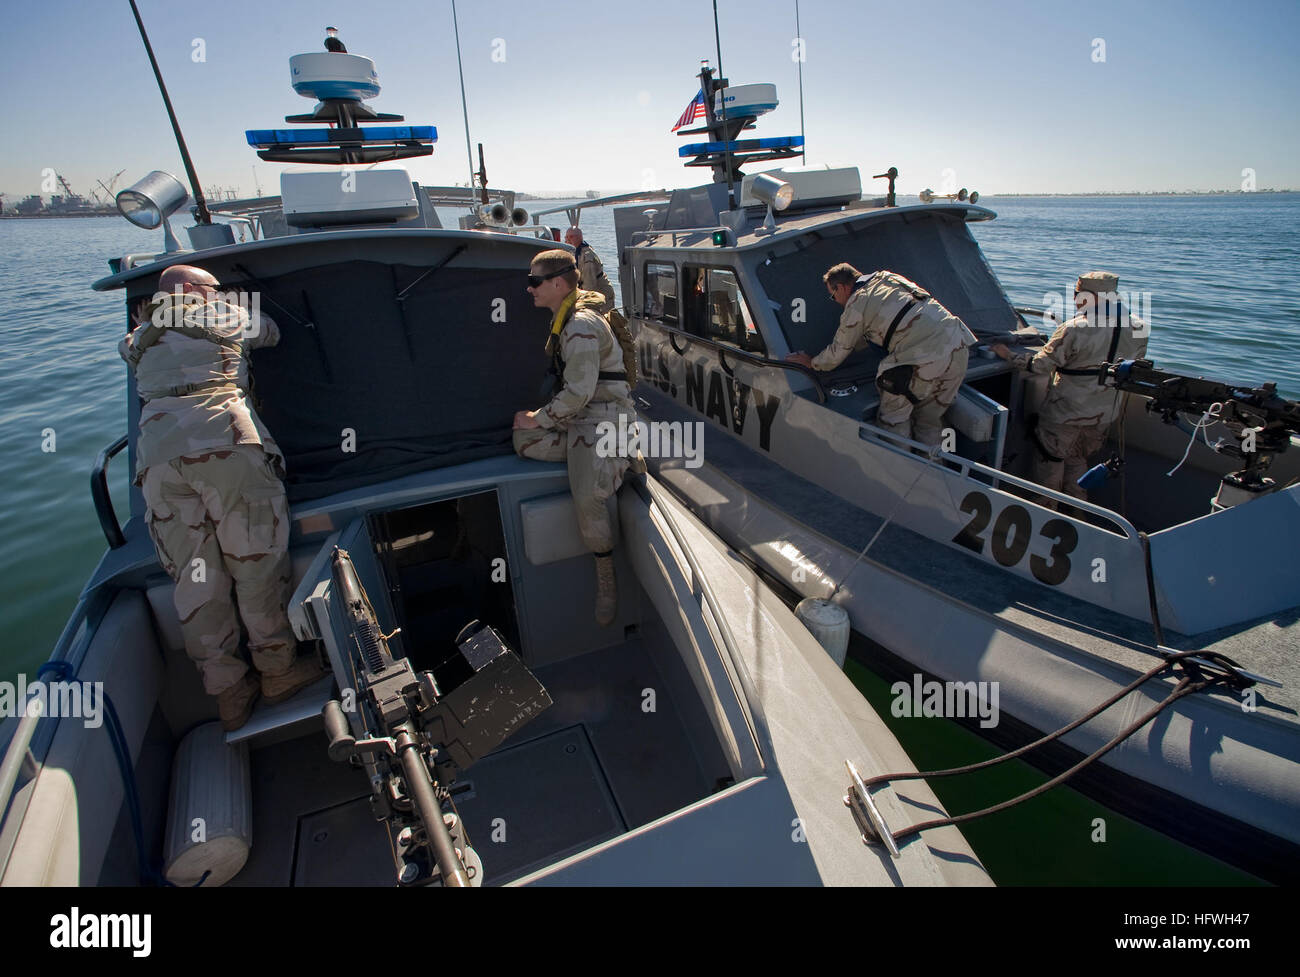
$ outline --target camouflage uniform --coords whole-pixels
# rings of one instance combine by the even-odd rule
[[[274,321],[264,315],[254,330],[243,310],[219,301],[181,305],[170,295],[146,307],[146,318],[171,323],[152,344],[142,349],[145,325],[123,339],[118,351],[134,367],[138,392],[143,400],[138,441],[136,484],[141,486],[147,507],[146,520],[161,564],[176,583],[174,598],[187,651],[201,672],[206,692],[216,695],[237,684],[249,668],[238,654],[242,618],[255,667],[264,674],[284,673],[294,662],[296,646],[285,611],[291,579],[288,552],[289,512],[283,485],[283,456],[247,400],[247,349],[276,345],[280,335]],[[224,322],[225,342],[196,336],[194,324],[205,319]]]
[[[563,388],[534,416],[541,428],[514,430],[513,447],[520,456],[542,461],[567,461],[570,485],[585,546],[594,553],[608,553],[614,546],[614,532],[605,501],[618,490],[626,470],[645,471],[641,458],[601,457],[595,450],[600,437],[598,425],[607,421],[617,428],[622,414],[629,429],[636,418],[627,381],[599,380],[599,372],[624,372],[623,350],[598,310],[603,301],[600,293],[580,290],[559,310],[564,322],[559,334],[559,353],[563,363]]]
[[[591,247],[585,241],[576,247],[574,256],[579,270],[579,288],[600,292],[604,297],[604,302],[595,310],[604,316],[616,306],[614,287],[606,275],[600,260]]]
[[[914,366],[908,389],[916,403],[905,395],[881,390],[876,426],[932,446],[940,443],[943,416],[956,397],[966,372],[969,348],[978,341],[965,325],[911,281],[892,272],[880,271],[859,278],[841,316],[839,327],[829,346],[811,360],[817,371],[835,370],[852,352],[866,348],[869,343],[888,348],[877,370],[877,384],[885,373],[899,366]],[[886,345],[886,335],[898,320]]]
[[[1149,327],[1117,302],[1103,299],[1096,306],[1059,326],[1044,348],[1010,357],[1011,364],[1029,373],[1052,373],[1051,386],[1043,402],[1033,434],[1035,445],[1032,477],[1037,483],[1086,500],[1087,492],[1077,485],[1077,479],[1087,471],[1089,458],[1102,448],[1108,429],[1118,413],[1124,395],[1097,382],[1098,367],[1107,360],[1115,327],[1120,331],[1114,359],[1135,359],[1145,356]]]

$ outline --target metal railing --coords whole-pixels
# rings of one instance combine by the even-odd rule
[[[110,460],[124,449],[128,443],[128,435],[123,435],[99,452],[92,467],[91,478],[91,492],[97,516],[110,548],[115,549],[125,545],[126,541],[115,512],[107,482],[107,466]]]
[[[1112,524],[1118,531],[1095,527],[1125,538],[1135,545],[1140,545],[1138,530],[1123,516],[1090,502],[993,467],[936,449],[930,446],[876,427],[864,422],[859,431],[859,438],[878,442],[887,449],[924,462],[938,469],[967,477],[974,471],[995,482],[1007,482],[1035,495],[1044,496],[1094,515]]]

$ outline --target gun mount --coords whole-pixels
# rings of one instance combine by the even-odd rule
[[[332,563],[333,595],[347,623],[348,641],[343,653],[352,675],[338,677],[344,701],[330,700],[322,711],[331,759],[359,762],[368,772],[372,789],[371,804],[375,817],[388,823],[394,844],[400,885],[474,886],[482,883],[483,867],[451,802],[449,787],[460,773],[551,704],[550,695],[492,628],[473,620],[455,639],[461,658],[454,671],[454,687],[442,690],[431,671],[416,672],[406,657],[394,657],[388,642],[399,632],[384,634],[347,551],[335,546]]]
[[[1274,480],[1265,476],[1275,456],[1290,447],[1291,437],[1300,433],[1300,403],[1277,396],[1275,382],[1255,387],[1240,386],[1158,370],[1150,360],[1125,360],[1100,366],[1098,384],[1148,398],[1146,410],[1161,414],[1166,423],[1176,424],[1183,413],[1201,414],[1200,429],[1211,418],[1225,424],[1233,436],[1210,443],[1205,435],[1207,444],[1216,452],[1245,460],[1246,467],[1223,477],[1214,507],[1225,508],[1275,490]]]

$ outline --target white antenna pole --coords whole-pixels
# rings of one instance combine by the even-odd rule
[[[802,75],[802,65],[806,51],[806,46],[800,29],[799,8],[798,0],[795,0],[796,22],[796,34],[799,44],[798,74],[799,90],[800,122],[800,131],[801,139],[805,137],[804,124],[804,105]],[[806,141],[801,144],[801,161],[806,165]]]
[[[451,0],[451,6],[453,14],[453,22],[456,44],[465,133],[467,156],[470,180],[468,185],[471,192],[470,209],[473,210],[473,192],[475,181],[475,174],[468,119],[464,79],[455,0]]]

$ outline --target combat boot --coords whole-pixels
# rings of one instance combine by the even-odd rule
[[[617,613],[617,593],[613,554],[595,555],[597,583],[597,590],[595,602],[595,617],[597,624],[603,627],[612,623]]]
[[[233,731],[243,726],[249,717],[259,696],[261,688],[254,672],[250,670],[244,674],[236,684],[216,695],[221,724],[224,730]]]
[[[276,674],[263,673],[261,677],[261,692],[267,704],[275,704],[288,700],[303,689],[323,678],[326,672],[321,664],[319,656],[313,650],[298,656],[287,671]]]

